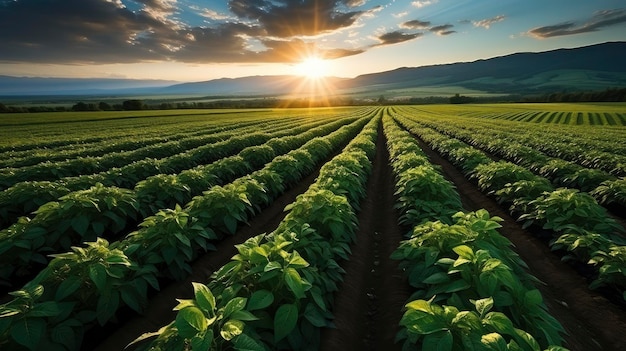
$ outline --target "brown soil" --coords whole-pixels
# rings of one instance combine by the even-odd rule
[[[466,179],[464,175],[425,143],[418,139],[422,148],[428,156],[431,162],[442,167],[444,175],[455,184],[462,200],[465,210],[475,210],[483,208],[489,211],[491,215],[503,218],[501,233],[513,243],[517,252],[529,267],[529,272],[546,284],[538,287],[550,312],[563,326],[567,333],[565,337],[565,346],[573,351],[614,350],[626,350],[626,315],[623,309],[609,302],[606,298],[595,292],[588,289],[586,280],[568,265],[561,261],[557,255],[550,251],[543,241],[536,237],[529,231],[522,229],[521,224],[517,222],[493,199],[483,194],[475,184]]]
[[[397,266],[397,262],[390,259],[390,255],[398,246],[403,237],[404,232],[398,224],[398,214],[394,207],[394,179],[389,162],[389,157],[381,124],[379,128],[376,157],[373,163],[373,170],[367,185],[367,195],[361,204],[362,208],[358,215],[359,225],[356,242],[352,247],[352,254],[349,261],[341,262],[342,267],[347,271],[335,297],[334,311],[336,329],[323,329],[321,350],[399,350],[401,345],[393,343],[395,336],[399,329],[398,324],[402,315],[403,307],[409,297],[409,286]]]

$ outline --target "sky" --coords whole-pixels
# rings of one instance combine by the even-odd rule
[[[256,75],[309,74],[348,77],[398,68],[471,61],[520,52],[534,52],[583,46],[610,41],[626,41],[626,2],[622,0],[405,0],[378,1],[374,0],[21,0],[0,0],[0,75],[45,77],[161,79],[180,81],[198,81]],[[318,57],[317,65],[302,66],[301,61]]]

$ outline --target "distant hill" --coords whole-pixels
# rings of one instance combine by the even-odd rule
[[[165,80],[146,80],[103,78],[56,78],[22,77],[4,76],[0,75],[0,95],[10,96],[21,95],[98,95],[116,93],[120,92],[137,94],[144,93],[151,93],[156,88],[170,86],[178,82]]]
[[[571,49],[560,49],[536,53],[519,53],[471,62],[426,66],[412,68],[404,67],[395,70],[358,76],[345,84],[342,88],[363,89],[370,87],[383,88],[403,88],[425,86],[458,86],[495,93],[520,93],[568,90],[601,89],[611,87],[626,86],[626,66],[623,61],[626,56],[626,42],[609,42],[601,44]]]
[[[623,61],[626,56],[626,42],[608,42],[579,48],[563,49],[534,53],[520,53],[469,62],[413,67],[405,67],[383,72],[362,75],[352,79],[338,78],[328,78],[326,83],[334,87],[339,94],[388,91],[427,88],[461,88],[495,94],[514,94],[540,93],[560,91],[601,90],[609,87],[626,87],[626,66]],[[108,94],[213,95],[247,96],[252,95],[281,95],[297,92],[306,92],[308,88],[301,77],[286,76],[257,76],[237,78],[225,78],[200,82],[180,83],[158,80],[33,78],[0,76],[0,95],[104,95]]]
[[[159,89],[159,93],[166,94],[196,94],[200,93],[208,95],[270,95],[287,94],[297,92],[303,93],[309,91],[310,87],[301,77],[285,75],[277,75],[275,76],[255,76],[236,78],[225,78],[201,82],[184,83],[166,87]],[[326,84],[336,85],[349,79],[331,77],[327,79]]]

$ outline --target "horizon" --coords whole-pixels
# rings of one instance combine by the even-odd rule
[[[294,75],[317,79],[324,77],[348,78],[406,67],[415,67],[481,60],[523,52],[539,52],[579,47],[626,40],[626,9],[621,1],[610,0],[598,2],[556,0],[545,4],[535,1],[515,1],[502,4],[496,0],[472,1],[431,0],[421,1],[330,0],[280,1],[257,1],[230,0],[202,7],[197,0],[48,0],[42,4],[36,0],[0,0],[0,34],[7,49],[0,52],[0,75],[19,77],[167,80],[181,83],[253,76]]]

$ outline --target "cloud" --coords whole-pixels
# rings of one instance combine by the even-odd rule
[[[155,9],[163,11],[173,11],[176,7],[176,0],[134,0],[135,2],[144,4],[146,7]]]
[[[292,62],[290,63],[300,62],[310,56],[313,56],[325,59],[334,59],[359,54],[364,51],[359,49],[354,50],[346,49],[328,49],[320,47],[316,44],[311,42],[306,42],[300,39],[293,39],[289,40],[266,40],[262,42],[269,50],[256,53],[253,62]]]
[[[173,45],[172,38],[176,37],[175,25],[156,18],[146,11],[131,12],[118,2],[109,2],[102,0],[82,0],[36,1],[12,1],[0,7],[0,40],[5,48],[0,53],[0,60],[9,61],[88,63],[96,62],[113,63],[118,62],[123,63],[165,59],[166,45]]]
[[[405,22],[400,25],[401,28],[414,29],[424,29],[428,28],[431,24],[431,22],[427,21],[414,20],[410,20]]]
[[[396,18],[401,18],[406,16],[410,13],[407,11],[403,11],[405,12],[401,12],[396,14],[392,14],[393,17]]]
[[[419,8],[425,7],[436,3],[439,1],[437,0],[426,0],[424,1],[414,1],[410,4],[413,6]]]
[[[366,2],[366,0],[344,0],[345,5],[349,7],[358,7],[364,5]]]
[[[506,17],[503,15],[499,15],[497,16],[492,18],[480,20],[478,21],[472,21],[472,24],[476,27],[482,27],[486,29],[489,29],[492,24],[503,21]]]
[[[343,30],[349,33],[361,22],[366,20],[381,7],[360,11],[353,8],[366,4],[364,0],[313,0],[287,1],[259,0],[228,0],[230,12],[222,13],[206,8],[195,7],[195,13],[213,20],[210,24],[206,22],[196,25],[182,22],[182,9],[191,8],[176,0],[132,0],[142,8],[134,11],[126,7],[121,0],[30,0],[8,1],[0,0],[0,41],[3,45],[0,55],[0,63],[97,64],[150,62],[229,63],[295,62],[308,52],[330,59],[360,54],[371,47],[356,48],[347,39],[331,45],[311,37]],[[390,33],[377,38],[382,46],[416,38],[423,34]]]
[[[424,35],[421,33],[416,33],[410,34],[399,31],[392,31],[394,32],[389,32],[378,36],[377,39],[381,42],[371,46],[380,46],[400,43],[418,38]]]
[[[448,24],[444,24],[446,25],[441,25],[432,27],[428,30],[439,35],[449,35],[457,32],[450,29],[454,27],[454,25]]]
[[[580,24],[573,21],[570,21],[558,24],[539,27],[530,30],[527,34],[540,39],[554,37],[594,32],[610,26],[626,23],[626,9],[615,9],[611,10],[605,10],[594,13],[593,16],[584,23]]]
[[[200,14],[202,16],[209,19],[214,20],[224,20],[232,18],[226,14],[222,14],[210,9],[203,9]]]
[[[317,0],[283,1],[277,2],[261,0],[229,0],[228,4],[231,11],[240,18],[256,21],[266,30],[268,35],[283,38],[299,36],[312,36],[352,26],[358,18],[363,15],[366,11],[340,11],[335,0]],[[351,6],[361,1],[344,0],[342,3],[347,6]]]

